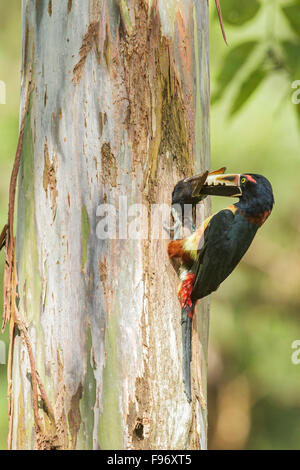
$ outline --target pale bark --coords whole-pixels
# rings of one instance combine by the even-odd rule
[[[188,449],[206,448],[206,376],[208,321],[208,301],[200,302],[193,330],[192,403],[187,402],[182,381],[182,362],[180,308],[176,295],[178,280],[167,256],[167,240],[99,240],[96,235],[97,207],[104,202],[119,206],[119,195],[126,195],[129,204],[144,203],[149,213],[152,203],[170,203],[172,188],[178,179],[209,167],[209,72],[208,49],[208,0],[123,0],[119,2],[111,0],[23,0],[23,53],[21,110],[25,99],[25,91],[31,76],[30,106],[26,121],[19,181],[17,241],[17,257],[20,316],[26,320],[38,372],[54,412],[55,421],[48,417],[45,408],[38,408],[44,429],[37,437],[34,425],[31,373],[27,349],[20,334],[15,339],[13,362],[13,417],[12,448]]]

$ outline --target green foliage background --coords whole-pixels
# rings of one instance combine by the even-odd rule
[[[273,185],[276,203],[273,213],[259,233],[240,266],[212,297],[209,366],[209,448],[300,449],[300,366],[293,365],[291,359],[293,341],[300,338],[300,251],[299,247],[300,225],[299,187],[300,161],[300,105],[292,105],[292,82],[300,79],[300,0],[221,0],[229,48],[224,45],[214,6],[211,0],[211,81],[213,106],[211,112],[212,167],[217,168],[226,164],[228,172],[258,172],[268,177]],[[7,85],[7,105],[0,105],[0,224],[2,228],[7,218],[8,188],[12,164],[17,144],[19,103],[21,42],[20,35],[20,0],[0,3],[0,77]],[[7,432],[6,367],[0,364],[0,448],[5,448]],[[213,209],[217,210],[226,205],[226,201],[213,200]],[[2,286],[4,255],[0,254],[0,290]]]
[[[271,216],[259,232],[253,244],[241,264],[212,297],[209,366],[209,443],[211,448],[300,449],[300,365],[294,365],[291,360],[293,341],[300,338],[300,255],[299,246],[300,224],[299,187],[300,157],[299,146],[300,142],[299,105],[292,104],[293,82],[300,79],[300,1],[280,0],[253,1],[247,0],[224,0],[221,4],[230,48],[226,48],[222,40],[218,21],[211,23],[211,80],[213,103],[211,114],[212,163],[214,168],[226,165],[229,172],[249,172],[265,174],[272,182],[275,198],[275,206]],[[225,202],[214,199],[213,210],[221,209]]]

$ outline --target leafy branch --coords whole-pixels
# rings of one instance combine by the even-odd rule
[[[288,3],[277,2],[273,0],[269,1],[247,0],[226,0],[222,5],[222,9],[224,22],[235,28],[243,26],[247,23],[257,20],[260,13],[266,14],[268,21],[264,38],[259,37],[244,41],[230,48],[225,57],[216,81],[216,90],[212,97],[212,102],[216,103],[222,98],[230,85],[235,79],[238,74],[245,72],[245,76],[243,80],[238,86],[231,106],[228,113],[230,117],[238,113],[271,74],[281,72],[286,79],[287,89],[292,91],[292,83],[300,79],[300,0],[294,0]],[[274,17],[287,25],[287,32],[284,37],[277,35]],[[292,105],[296,111],[300,126],[300,104]]]

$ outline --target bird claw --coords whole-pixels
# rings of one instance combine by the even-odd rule
[[[181,235],[181,224],[177,224],[177,223],[170,227],[165,223],[163,223],[163,227],[168,233],[170,235],[172,231],[174,233],[172,238],[174,239],[172,240],[177,240],[181,238],[180,233]]]
[[[181,233],[182,223],[180,219],[180,217],[176,211],[174,207],[173,209],[172,207],[171,212],[175,222],[173,226],[168,226],[164,221],[163,226],[163,227],[169,234],[172,232],[174,232],[173,236],[173,240],[177,240],[181,238]]]
[[[182,238],[182,225],[183,225],[179,215],[173,207],[171,211],[175,222],[173,226],[169,226],[164,221],[163,226],[163,228],[168,232],[169,236],[172,231],[173,233],[173,240],[177,240]],[[188,222],[187,226],[188,226],[191,233],[193,233],[196,231],[196,227],[193,222],[190,218],[188,218]]]

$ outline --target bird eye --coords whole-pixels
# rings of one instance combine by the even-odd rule
[[[246,178],[244,177],[241,178],[241,183],[245,183],[246,182]]]

